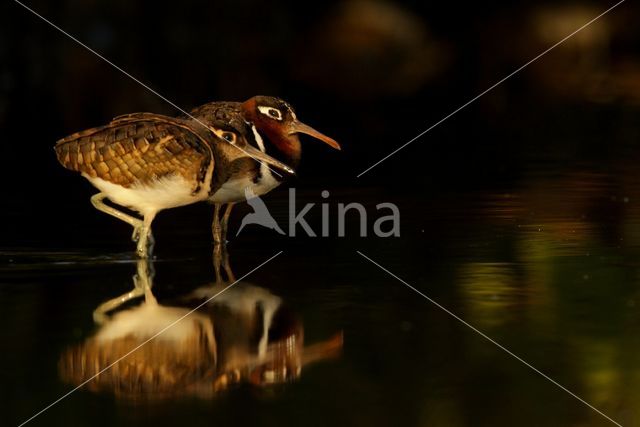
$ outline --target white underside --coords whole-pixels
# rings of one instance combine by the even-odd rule
[[[265,194],[280,185],[281,182],[274,177],[268,165],[264,162],[260,162],[260,179],[256,184],[250,177],[227,181],[223,184],[221,188],[212,195],[209,200],[214,203],[223,203],[238,202],[246,200],[248,194],[255,196],[259,196]],[[262,138],[256,128],[254,124],[250,124],[256,142],[261,152],[266,153],[266,149]],[[247,187],[251,190],[247,192]]]
[[[261,178],[258,183],[253,182],[253,179],[249,178],[245,178],[228,181],[223,184],[221,188],[214,193],[209,200],[215,203],[225,203],[246,201],[245,190],[248,186],[256,197],[265,194],[278,186],[281,182],[274,178],[269,170],[267,170],[267,174],[263,173]]]
[[[143,215],[152,215],[162,210],[186,205],[207,199],[207,192],[205,184],[197,194],[193,194],[193,183],[187,182],[180,174],[161,178],[151,183],[134,185],[128,188],[106,181],[100,178],[96,178],[83,174],[89,181],[113,202],[137,211]]]
[[[192,313],[189,318],[179,322],[190,310],[174,307],[167,307],[154,304],[144,304],[138,307],[116,314],[111,321],[102,328],[96,336],[97,341],[109,341],[124,338],[128,336],[134,336],[142,339],[157,335],[159,339],[180,343],[199,331],[196,325],[209,323],[206,317],[196,313]]]
[[[222,305],[228,307],[231,312],[241,314],[250,320],[256,314],[256,307],[260,306],[263,308],[262,319],[262,333],[258,345],[258,355],[262,357],[266,355],[268,344],[268,335],[273,323],[273,317],[282,304],[282,299],[274,295],[266,289],[243,283],[239,283],[238,286],[221,295],[220,291],[221,285],[213,286],[209,286],[196,289],[192,294],[195,298],[211,300],[213,295],[220,295],[210,304],[214,305]]]

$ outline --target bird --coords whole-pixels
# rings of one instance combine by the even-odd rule
[[[194,286],[190,282],[181,288],[194,289],[169,300],[157,299],[153,292],[154,271],[153,260],[139,259],[133,279],[135,289],[101,304],[93,313],[97,331],[85,339],[64,349],[59,358],[58,371],[62,381],[75,385],[85,385],[89,391],[114,394],[116,398],[140,401],[157,402],[184,396],[210,399],[235,386],[244,385],[259,389],[299,380],[303,370],[312,364],[340,356],[343,345],[343,333],[338,331],[330,339],[304,345],[304,322],[285,300],[264,287],[241,280],[211,282]]]
[[[269,96],[255,96],[243,102],[211,102],[194,108],[186,115],[180,116],[185,120],[210,122],[217,121],[228,121],[230,117],[235,117],[240,114],[248,126],[253,138],[248,137],[248,141],[255,144],[254,148],[282,162],[295,172],[299,164],[301,155],[301,146],[299,134],[306,134],[324,142],[334,149],[341,150],[341,146],[334,140],[300,121],[291,105],[280,98]],[[226,181],[207,200],[214,205],[214,214],[212,228],[215,244],[225,244],[230,214],[235,203],[246,200],[245,189],[250,187],[252,194],[259,196],[265,194],[277,187],[287,178],[294,173],[282,174],[265,163],[245,162],[243,166],[236,168],[226,177]],[[220,219],[221,206],[226,204],[226,210]]]
[[[226,121],[213,120],[206,123],[150,113],[134,113],[115,118],[106,125],[75,133],[58,141],[54,147],[58,160],[65,168],[81,173],[99,192],[90,198],[94,207],[131,225],[134,229],[132,239],[137,242],[136,254],[141,258],[148,258],[152,252],[154,241],[150,225],[159,211],[191,204],[209,199],[225,182],[239,161],[243,164],[257,161],[279,171],[282,176],[293,172],[291,168],[254,147],[245,137],[252,137],[245,122],[231,115]],[[104,203],[105,198],[116,204],[138,212],[142,220]]]
[[[241,224],[236,234],[237,237],[239,234],[246,225],[253,224],[257,224],[270,229],[274,230],[283,236],[285,234],[271,215],[268,210],[263,200],[254,194],[251,187],[245,187],[245,197],[248,204],[253,208],[254,212],[248,214],[243,217]]]

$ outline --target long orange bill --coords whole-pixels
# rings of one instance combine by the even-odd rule
[[[297,133],[301,133],[309,135],[324,142],[333,148],[341,151],[340,145],[333,139],[323,134],[311,127],[303,123],[296,120],[291,125],[289,134]]]
[[[302,360],[302,365],[305,365],[319,361],[337,357],[342,353],[344,339],[342,330],[328,340],[312,344],[303,349]]]

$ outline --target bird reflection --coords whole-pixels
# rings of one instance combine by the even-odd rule
[[[91,391],[112,393],[119,397],[135,400],[144,399],[160,399],[180,396],[213,397],[232,386],[245,384],[255,388],[293,381],[300,377],[302,368],[314,362],[338,356],[342,347],[342,334],[338,333],[330,339],[307,346],[303,345],[303,323],[284,303],[282,299],[264,288],[245,282],[235,282],[226,251],[214,251],[215,282],[200,287],[168,305],[158,303],[152,291],[154,272],[152,261],[142,259],[137,261],[137,271],[133,278],[134,290],[97,306],[93,315],[98,327],[96,333],[84,341],[65,350],[60,358],[59,371],[63,381],[76,385],[82,384]],[[131,306],[135,299],[142,303]]]

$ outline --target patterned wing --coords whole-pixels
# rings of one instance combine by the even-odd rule
[[[192,125],[183,120],[150,113],[137,113],[118,117],[107,125],[76,133],[58,141],[55,147],[58,160],[65,168],[127,187],[137,184],[150,182],[165,176],[179,174],[186,179],[194,181],[194,191],[198,190],[213,159],[211,149],[203,130],[194,129]]]
[[[186,119],[193,117],[206,123],[211,124],[222,124],[231,123],[240,119],[241,119],[241,104],[238,102],[211,102],[192,109],[189,116],[186,115],[180,116]]]

